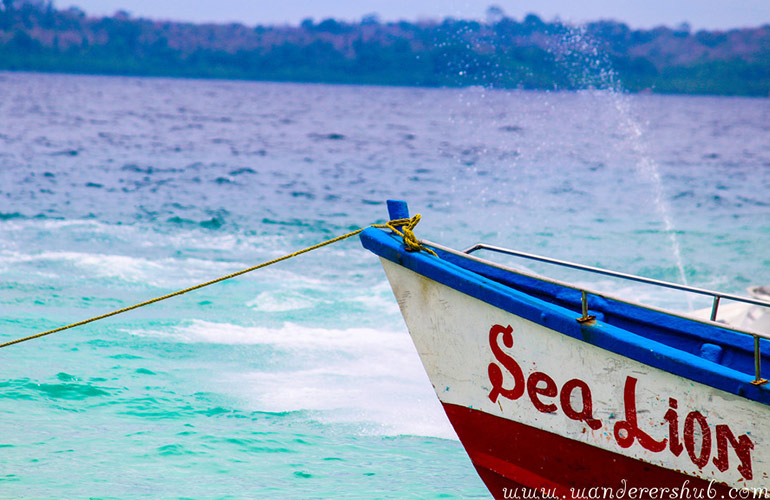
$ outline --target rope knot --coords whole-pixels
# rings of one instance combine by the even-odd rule
[[[414,227],[420,222],[421,214],[417,214],[411,218],[391,220],[385,225],[395,233],[402,237],[404,246],[407,251],[412,252],[426,251],[426,252],[438,257],[434,251],[422,245],[413,232]]]

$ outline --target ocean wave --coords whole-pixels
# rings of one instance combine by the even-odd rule
[[[69,374],[62,372],[56,375],[55,380],[43,381],[36,381],[26,378],[5,380],[0,386],[3,390],[0,397],[14,400],[25,399],[39,399],[44,398],[54,400],[83,400],[91,398],[108,397],[120,391],[116,388],[103,386],[89,381],[83,381]]]
[[[81,271],[80,276],[91,278],[108,278],[117,279],[125,283],[140,284],[157,287],[173,287],[186,286],[197,280],[214,278],[221,274],[225,274],[244,268],[245,264],[239,263],[191,258],[176,259],[166,258],[154,260],[147,258],[124,255],[91,253],[67,251],[47,251],[31,254],[5,250],[0,253],[0,269],[7,270],[15,264],[35,264],[44,275],[52,277],[67,273],[69,265]],[[51,269],[55,269],[56,273],[51,273]]]
[[[281,327],[245,326],[228,323],[220,323],[196,319],[180,325],[168,331],[146,330],[131,330],[132,335],[165,335],[177,341],[192,343],[211,343],[235,345],[242,344],[259,344],[281,346],[291,350],[312,348],[316,349],[355,350],[365,347],[378,346],[384,349],[391,349],[395,348],[413,350],[410,339],[402,337],[399,332],[387,331],[365,328],[330,329],[304,326],[292,323],[284,323]]]
[[[273,412],[309,411],[315,419],[328,423],[353,425],[361,433],[376,435],[418,435],[457,439],[442,410],[407,332],[361,328],[331,329],[311,327],[288,323],[276,328],[249,326],[195,320],[167,331],[151,330],[133,330],[134,335],[161,337],[179,342],[221,344],[236,346],[261,345],[279,349],[270,352],[271,362],[259,370],[223,372],[213,376],[223,392],[229,392],[244,401],[251,410]]]
[[[277,292],[263,292],[253,299],[245,304],[259,311],[268,312],[283,312],[290,311],[312,307],[317,301],[297,292],[287,291],[281,291]]]

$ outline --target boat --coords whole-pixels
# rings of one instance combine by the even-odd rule
[[[765,307],[743,302],[734,302],[720,307],[719,312],[719,322],[747,330],[765,333],[770,333],[770,308]],[[747,293],[752,297],[766,302],[770,302],[770,286],[751,286],[746,289]],[[693,315],[699,318],[710,318],[711,312],[710,308],[694,311]]]
[[[770,302],[680,285],[481,244],[460,251],[426,240],[417,240],[407,226],[402,231],[368,228],[359,235],[363,246],[379,257],[419,356],[447,416],[481,479],[495,498],[739,498],[770,492],[770,386],[760,373],[770,354],[767,334],[719,323],[720,302],[732,301],[766,309]],[[479,252],[500,253],[708,296],[713,303],[709,318],[698,318],[595,291],[479,257]],[[388,200],[390,219],[410,219],[406,202]]]

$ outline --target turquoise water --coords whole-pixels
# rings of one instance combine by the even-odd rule
[[[97,315],[259,263],[364,225],[386,220],[385,198],[404,198],[423,218],[417,235],[463,248],[479,240],[592,265],[736,293],[753,284],[770,284],[770,99],[626,95],[610,92],[554,93],[452,89],[361,87],[2,73],[0,77],[0,337],[4,341]],[[153,306],[0,351],[0,498],[489,498],[434,397],[376,258],[352,239],[288,262]],[[593,277],[555,274],[680,311],[707,306],[709,302]]]

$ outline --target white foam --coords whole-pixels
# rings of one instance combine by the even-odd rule
[[[167,248],[176,249],[183,248],[187,251],[215,251],[220,254],[224,252],[231,253],[235,252],[250,255],[257,254],[267,259],[283,255],[287,250],[286,236],[276,235],[248,235],[235,233],[213,232],[202,229],[181,229],[171,232],[159,231],[148,226],[125,224],[113,224],[87,219],[11,219],[0,224],[0,234],[7,235],[0,239],[3,247],[27,235],[36,239],[39,231],[56,232],[66,228],[68,234],[113,238],[128,244],[133,248]]]
[[[21,230],[29,228],[57,229],[65,227],[82,226],[82,227],[99,228],[112,227],[105,223],[99,222],[95,220],[77,219],[11,219],[13,220],[4,221],[2,226],[3,230]]]
[[[140,258],[117,255],[94,254],[78,252],[54,251],[46,251],[34,254],[25,254],[17,252],[3,252],[0,256],[0,260],[6,264],[10,264],[51,261],[56,262],[66,261],[76,266],[86,269],[93,275],[103,277],[118,277],[127,281],[146,281],[151,273],[163,269],[158,263]]]
[[[222,373],[214,376],[224,392],[230,392],[245,401],[254,410],[275,412],[296,411],[312,411],[321,421],[354,424],[367,433],[386,435],[425,435],[456,440],[456,435],[448,422],[407,332],[378,330],[366,328],[332,329],[309,327],[288,323],[279,328],[251,327],[195,320],[164,335],[180,341],[241,345],[270,345],[280,348],[288,362],[271,364],[271,370]],[[137,334],[156,336],[163,333],[145,331]],[[298,363],[290,362],[296,354]]]
[[[286,323],[281,328],[273,328],[257,326],[243,326],[226,323],[218,323],[201,320],[193,320],[186,324],[175,328],[172,335],[187,342],[203,342],[227,344],[260,344],[281,346],[286,348],[350,350],[379,345],[385,348],[395,348],[394,341],[400,349],[411,346],[411,341],[397,333],[364,328],[336,329],[318,328]]]
[[[262,312],[284,312],[308,308],[313,306],[315,302],[307,297],[295,292],[262,292],[254,299],[246,303],[246,305]]]
[[[56,267],[61,269],[58,263],[65,262],[83,271],[84,276],[91,278],[116,278],[129,283],[141,283],[161,287],[185,285],[194,280],[211,279],[223,273],[227,273],[244,268],[244,264],[238,263],[190,258],[183,259],[163,258],[158,260],[114,254],[100,254],[66,251],[46,251],[30,254],[13,251],[1,251],[0,256],[0,264],[6,268],[10,265],[22,263],[41,263],[52,262],[57,263]]]

